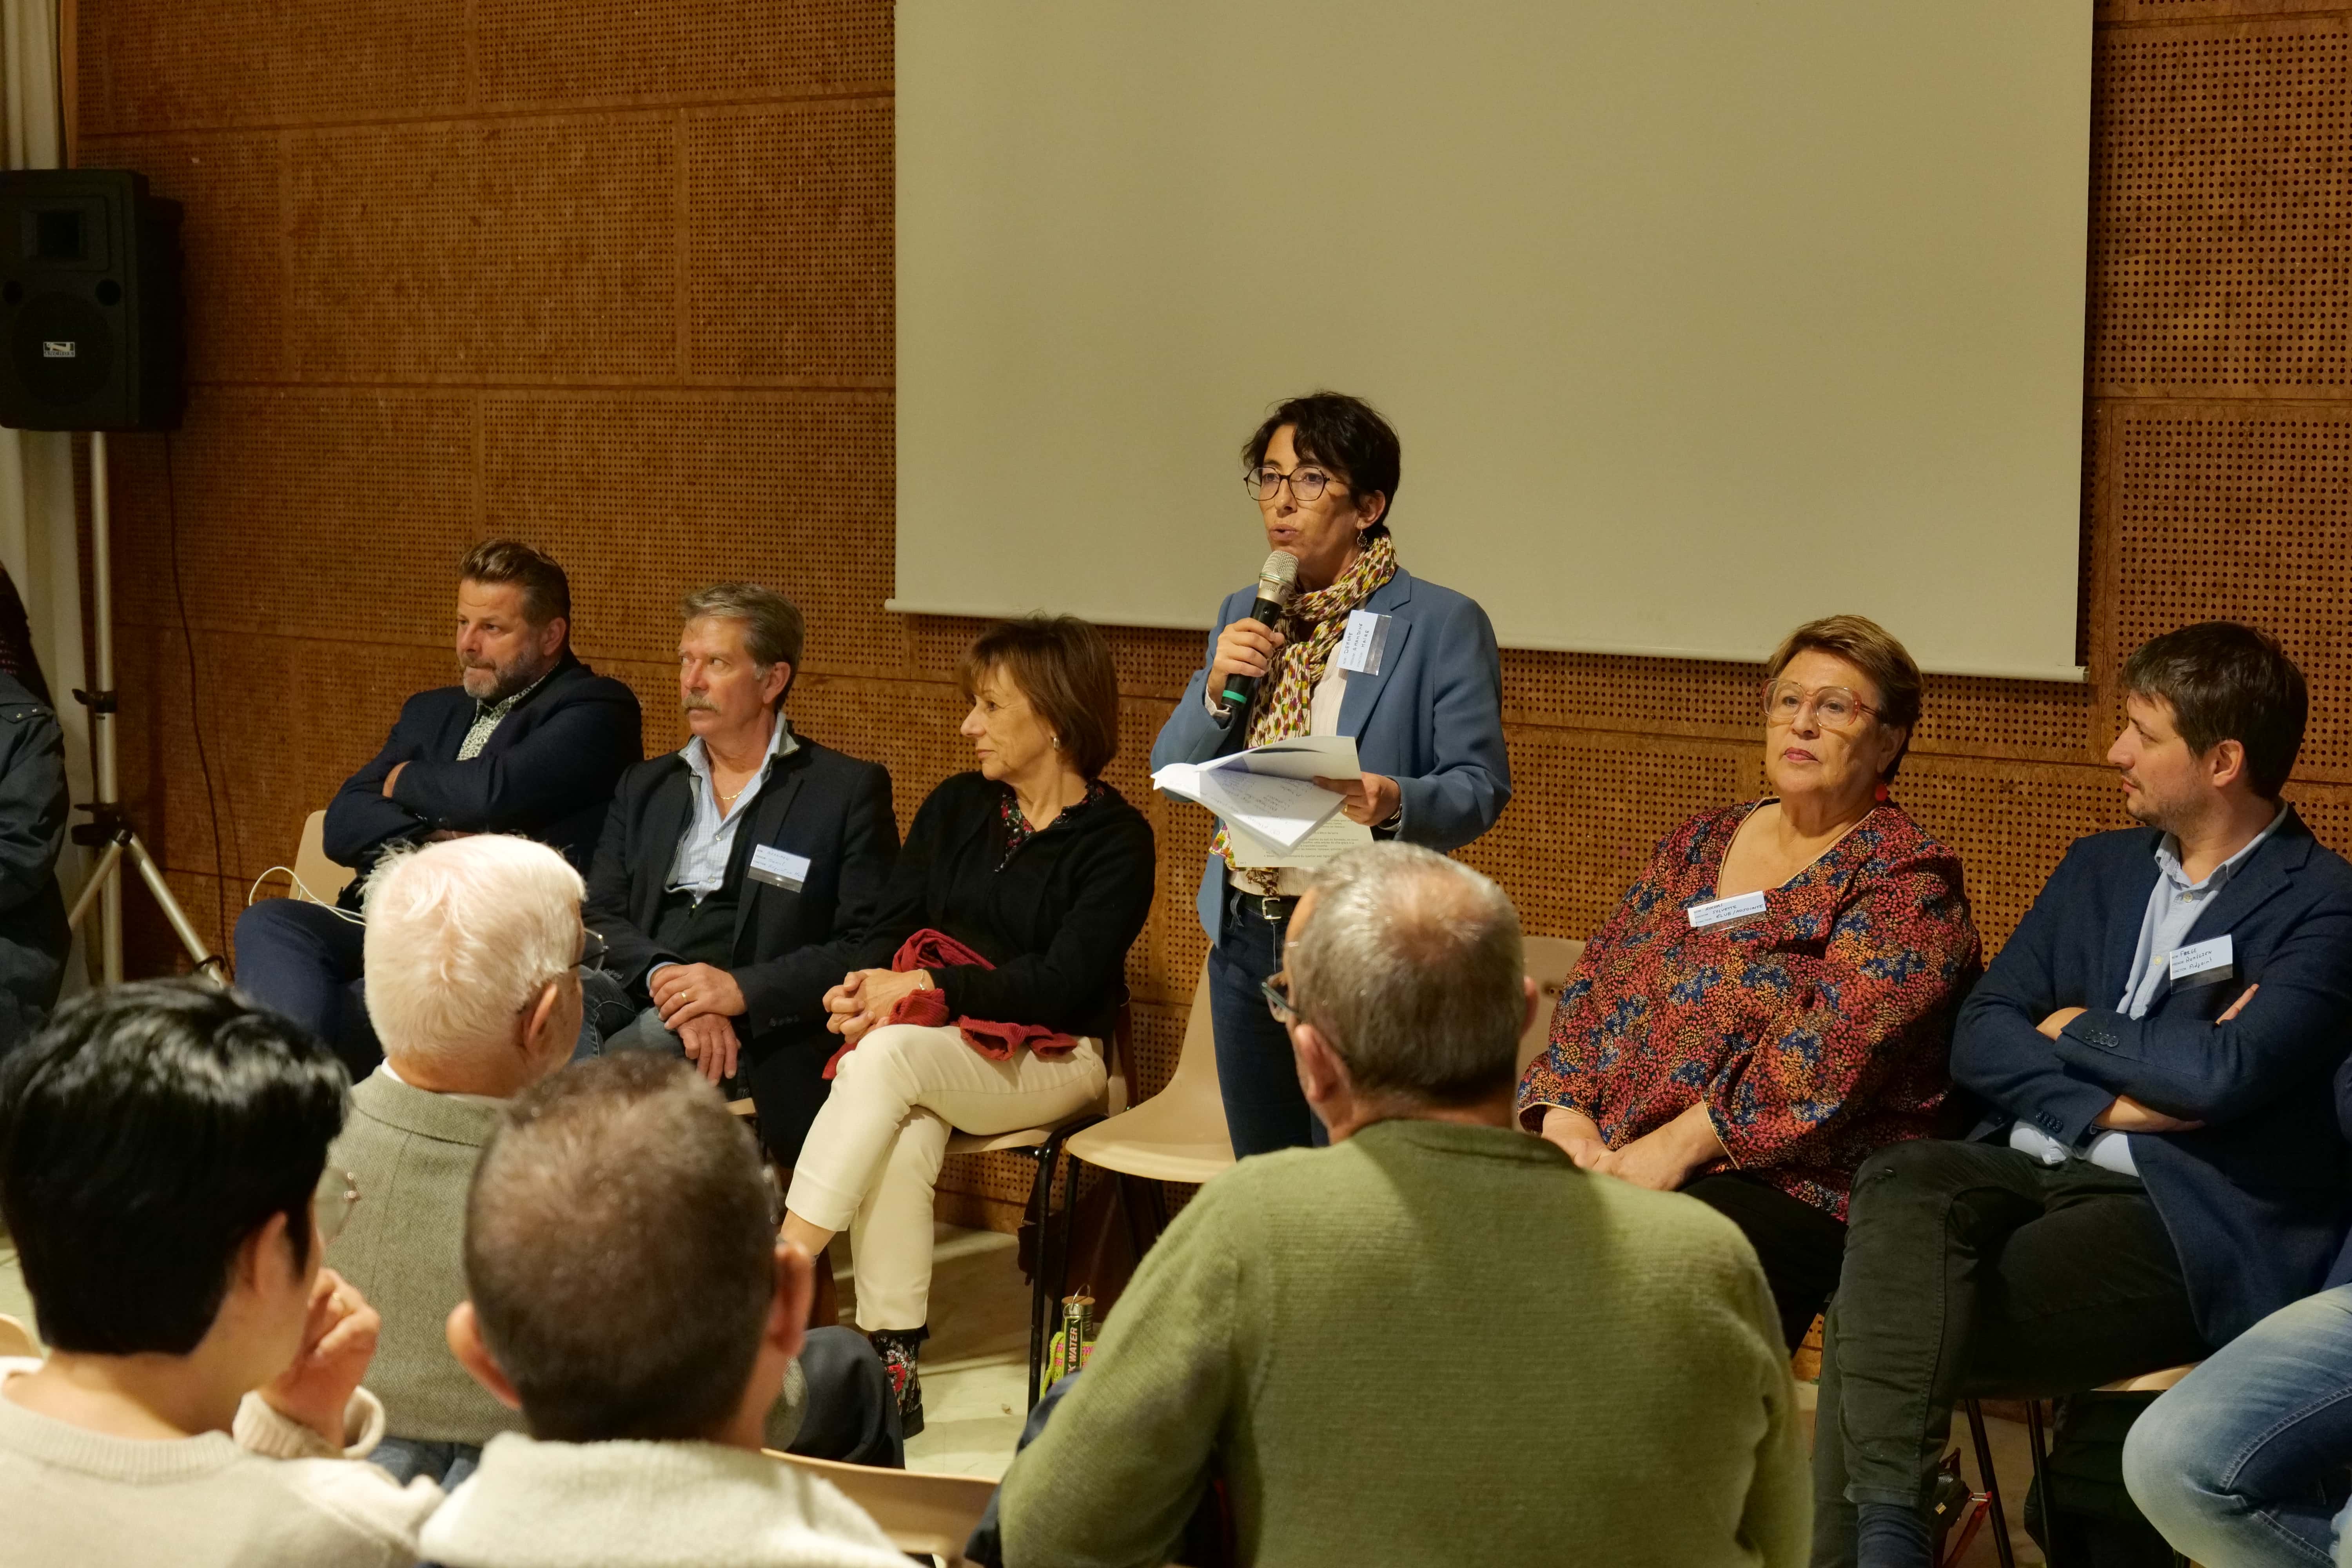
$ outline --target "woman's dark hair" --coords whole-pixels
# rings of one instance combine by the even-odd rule
[[[1117,753],[1118,742],[1118,695],[1116,670],[1108,645],[1098,629],[1079,617],[1034,616],[994,624],[982,631],[965,652],[958,671],[959,689],[968,701],[991,672],[1001,670],[1019,688],[1048,726],[1073,767],[1087,780],[1096,779]]]
[[[18,1252],[43,1341],[58,1350],[106,1355],[190,1353],[213,1325],[226,1296],[236,1248],[275,1215],[285,1214],[296,1266],[309,1265],[311,1205],[330,1144],[341,1128],[349,1080],[341,1062],[294,1022],[204,982],[192,979],[130,984],[73,998],[30,1040],[0,1058],[0,1215]]]
[[[2179,733],[2195,754],[2202,756],[2223,740],[2235,739],[2243,746],[2250,784],[2263,799],[2277,801],[2298,753],[2308,716],[2306,679],[2275,639],[2251,626],[2213,620],[2184,627],[2150,639],[2128,656],[2119,683],[2124,693],[2167,701]]]
[[[1242,448],[1245,471],[1261,466],[1273,437],[1286,426],[1293,427],[1293,445],[1298,458],[1334,469],[1358,499],[1378,492],[1387,499],[1380,521],[1363,531],[1368,536],[1386,531],[1401,477],[1401,445],[1395,431],[1379,412],[1360,398],[1325,390],[1286,400],[1276,406]]]

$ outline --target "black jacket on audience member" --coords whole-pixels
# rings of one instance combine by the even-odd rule
[[[906,939],[922,929],[937,930],[978,952],[995,967],[928,965],[953,1016],[1043,1026],[1108,1041],[1125,994],[1124,957],[1150,915],[1156,878],[1155,836],[1144,816],[1107,784],[1095,800],[1066,811],[1004,863],[1007,837],[1002,813],[1011,789],[975,772],[951,776],[936,788],[918,811],[858,967],[885,967]]]
[[[37,1031],[58,996],[71,941],[54,868],[66,840],[69,808],[61,730],[53,710],[14,677],[0,672],[0,1054]]]
[[[462,686],[441,687],[409,698],[380,753],[347,781],[327,808],[323,846],[329,858],[361,872],[344,890],[343,907],[357,910],[365,875],[386,848],[437,831],[514,833],[550,844],[585,873],[615,786],[624,772],[642,759],[642,715],[635,691],[618,679],[596,675],[566,648],[553,671],[499,722],[479,756],[462,763],[456,760],[478,709]],[[408,763],[389,799],[381,793],[384,778],[400,763]]]
[[[2173,1134],[2127,1134],[2133,1162],[2178,1253],[2200,1330],[2217,1347],[2271,1312],[2318,1289],[2344,1241],[2352,1156],[2337,1129],[2332,1079],[2352,1047],[2352,865],[2321,846],[2293,811],[2201,912],[2187,941],[2231,936],[2235,971],[2225,983],[2163,991],[2140,1020],[2117,1011],[2158,868],[2154,858],[2161,834],[2145,826],[2078,838],[1959,1012],[1951,1050],[1953,1078],[1994,1107],[1970,1137],[2004,1140],[2013,1121],[2028,1120],[2067,1148],[2086,1147],[2096,1117],[2120,1094],[2202,1127]],[[2087,1007],[2052,1041],[2036,1026],[2066,1006]],[[2214,1021],[2252,984],[2261,991],[2233,1022]]]

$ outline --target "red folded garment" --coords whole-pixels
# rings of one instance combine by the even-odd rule
[[[964,1016],[953,1020],[967,1044],[990,1060],[1006,1061],[1024,1044],[1040,1058],[1051,1060],[1067,1056],[1078,1044],[1076,1037],[1040,1026],[992,1022]],[[890,969],[897,973],[950,966],[994,967],[982,955],[937,930],[925,929],[911,935],[892,958]],[[944,990],[934,988],[910,993],[898,1002],[884,1023],[939,1026],[950,1023]],[[849,1041],[835,1053],[824,1068],[824,1079],[834,1079],[839,1061],[856,1046]]]

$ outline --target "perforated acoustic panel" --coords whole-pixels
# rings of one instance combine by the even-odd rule
[[[893,573],[891,11],[886,1],[309,0],[196,9],[167,0],[80,0],[82,161],[138,168],[186,206],[192,399],[184,432],[113,442],[127,794],[201,929],[216,935],[258,870],[290,855],[301,818],[377,746],[404,693],[448,679],[449,565],[470,541],[498,531],[541,540],[572,566],[580,649],[639,691],[653,750],[676,746],[673,605],[688,586],[742,575],[792,593],[812,623],[793,715],[809,734],[889,766],[902,825],[935,783],[966,764],[955,667],[975,623],[884,615]],[[2087,685],[1937,679],[1896,797],[1958,851],[1988,945],[2005,939],[2069,840],[2120,820],[2102,757],[2118,710],[2113,672],[2137,640],[2194,617],[2243,616],[2282,635],[2312,678],[2315,718],[2293,795],[2326,842],[2352,847],[2352,653],[2346,634],[2352,481],[2352,25],[2338,0],[2100,0],[2084,498]],[[1504,696],[1517,795],[1497,828],[1463,855],[1504,880],[1535,931],[1580,936],[1603,916],[1650,846],[1680,818],[1760,787],[1753,667],[1508,651]],[[1112,783],[1148,811],[1160,838],[1158,904],[1129,959],[1139,1092],[1171,1072],[1205,945],[1192,908],[1210,822],[1145,790],[1149,741],[1202,657],[1195,635],[1113,628],[1126,703]],[[1027,1163],[1003,1157],[950,1169],[942,1210],[1003,1223],[1027,1190]],[[138,964],[168,969],[173,950],[134,898]]]

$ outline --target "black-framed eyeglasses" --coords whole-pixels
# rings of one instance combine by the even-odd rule
[[[1293,498],[1302,503],[1321,498],[1328,485],[1338,482],[1334,477],[1320,468],[1305,466],[1286,473],[1267,463],[1243,475],[1244,484],[1255,499],[1262,502],[1275,500],[1285,482],[1289,485]]]
[[[610,952],[609,942],[593,930],[584,928],[580,962],[580,967],[602,970]]]
[[[1284,976],[1278,974],[1261,981],[1260,991],[1271,1015],[1277,1022],[1288,1025],[1299,1022],[1299,1017],[1289,993],[1289,984]]]
[[[330,1244],[343,1232],[362,1195],[354,1177],[349,1171],[330,1165],[323,1172],[314,1194],[314,1212],[322,1239]]]

